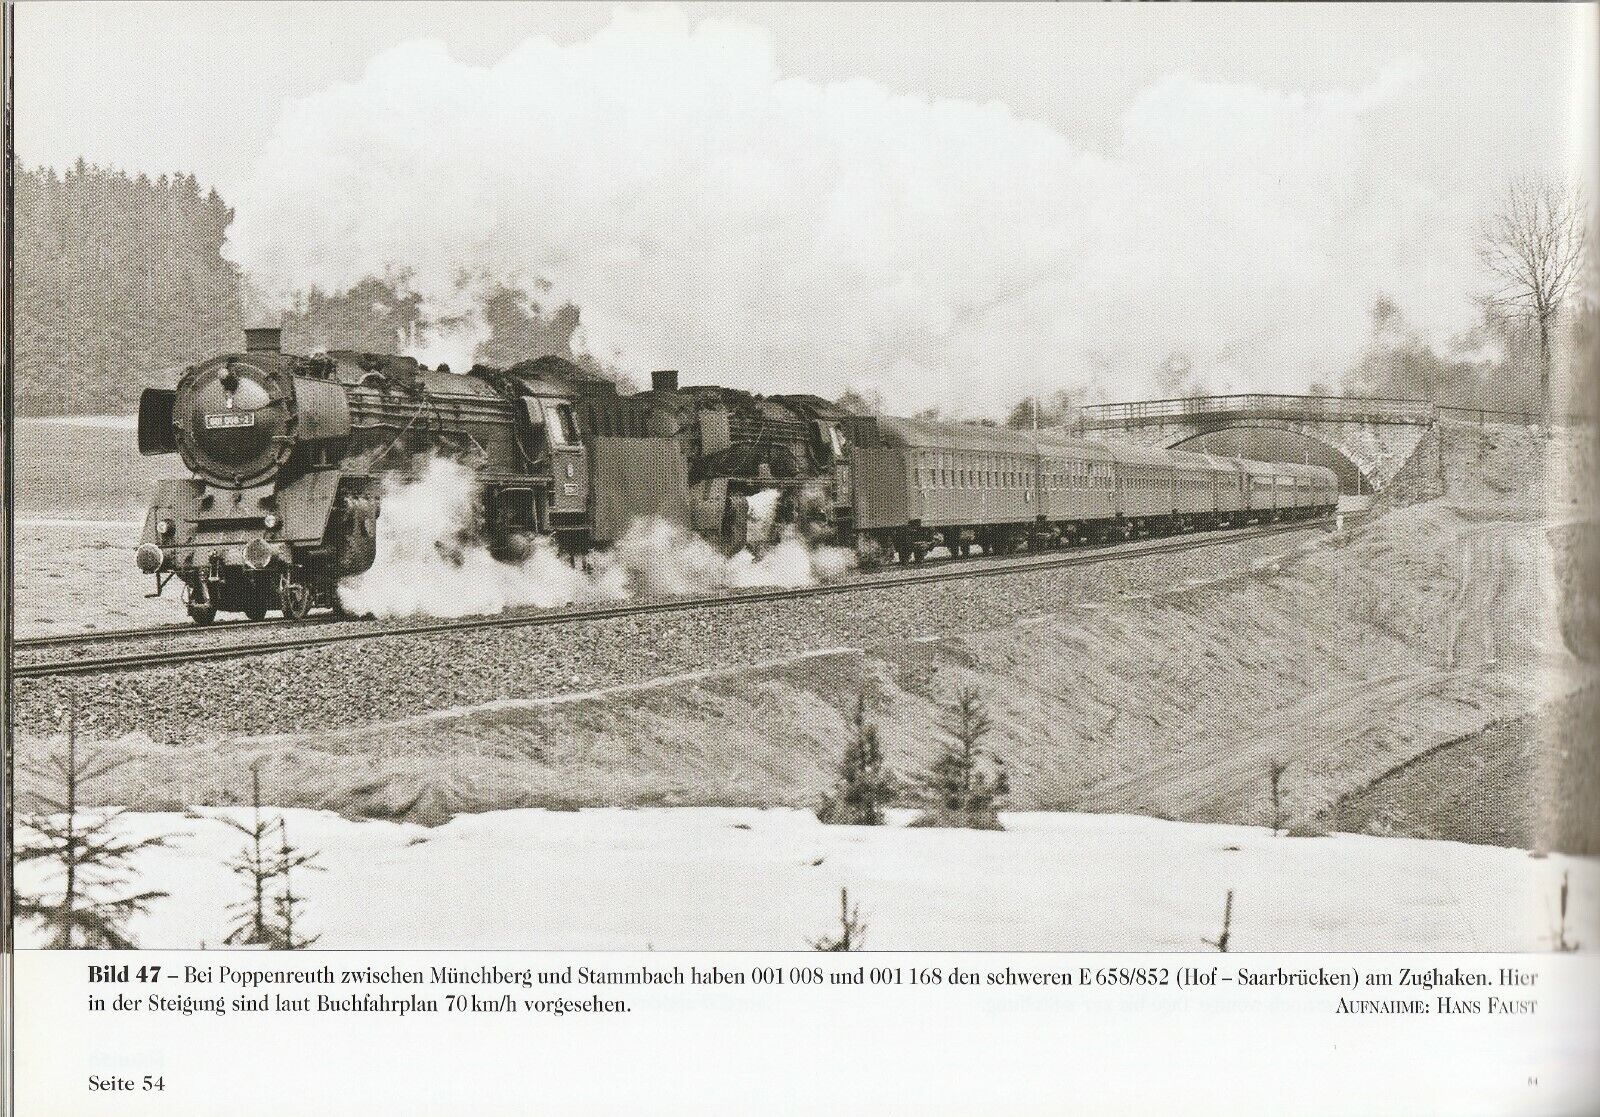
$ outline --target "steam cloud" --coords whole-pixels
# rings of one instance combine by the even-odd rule
[[[638,521],[612,549],[592,555],[588,571],[572,567],[544,538],[531,538],[526,556],[518,562],[498,561],[475,536],[476,484],[472,470],[454,460],[434,458],[414,481],[394,483],[384,497],[378,522],[377,557],[370,570],[340,582],[341,598],[350,611],[384,617],[415,616],[455,617],[490,614],[521,606],[551,607],[578,603],[709,592],[717,589],[807,585],[843,574],[854,562],[853,554],[840,548],[812,547],[790,534],[758,556],[746,550],[728,558],[701,538],[660,520]],[[752,497],[752,503],[775,510],[776,492]]]
[[[1422,325],[1448,332],[1469,323],[1472,264],[1461,213],[1374,158],[1366,140],[1413,73],[1386,71],[1365,88],[1308,95],[1171,76],[1142,91],[1123,115],[1120,140],[1104,153],[1083,150],[1050,125],[1017,117],[1005,106],[905,95],[866,80],[824,84],[780,74],[768,35],[759,29],[657,9],[618,10],[608,28],[572,46],[532,38],[488,68],[457,62],[439,42],[410,42],[373,59],[360,78],[291,103],[239,200],[228,252],[263,290],[284,301],[314,285],[335,293],[370,275],[401,279],[446,328],[416,341],[415,353],[465,369],[482,337],[482,295],[498,281],[581,309],[580,345],[601,362],[636,375],[654,367],[683,367],[696,379],[764,390],[877,393],[897,412],[938,404],[953,414],[999,414],[1024,393],[1088,387],[1102,399],[1177,387],[1299,389],[1312,380],[1336,381],[1359,348],[1374,296],[1386,290]]]

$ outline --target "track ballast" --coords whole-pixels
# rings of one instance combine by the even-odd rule
[[[945,559],[908,568],[898,567],[858,578],[799,587],[724,591],[711,594],[517,613],[401,622],[365,622],[329,617],[308,621],[235,622],[207,630],[185,625],[146,629],[86,633],[76,639],[65,635],[17,642],[18,649],[71,645],[92,645],[122,639],[134,640],[207,634],[207,642],[144,652],[12,664],[12,677],[20,679],[124,672],[316,648],[350,642],[488,629],[555,627],[579,622],[873,591],[877,589],[1063,568],[1187,551],[1328,526],[1332,517],[1076,548],[1067,553],[1007,556],[1005,560]],[[272,638],[216,643],[208,638],[239,629],[283,633]],[[306,632],[308,624],[329,631]]]

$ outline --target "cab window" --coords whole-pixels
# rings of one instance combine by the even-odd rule
[[[546,408],[546,430],[550,443],[554,446],[576,445],[578,442],[577,427],[569,404],[559,403]]]

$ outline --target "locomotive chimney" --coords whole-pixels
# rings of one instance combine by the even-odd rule
[[[651,373],[651,386],[654,391],[676,391],[678,387],[678,370],[656,370]]]
[[[281,328],[276,326],[245,329],[245,347],[247,352],[281,352]]]

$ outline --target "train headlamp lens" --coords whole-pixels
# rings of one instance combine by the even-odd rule
[[[270,531],[278,527],[280,522],[278,517],[273,513],[270,512],[265,514],[263,521],[266,529]]]
[[[171,535],[174,529],[174,523],[169,519],[163,518],[158,521],[156,526],[158,534],[162,536],[167,536]]]

